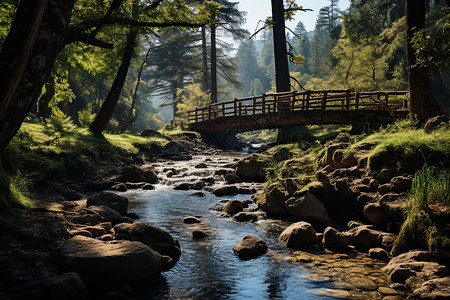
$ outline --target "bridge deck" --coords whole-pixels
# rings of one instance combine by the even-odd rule
[[[188,112],[188,122],[190,129],[202,132],[216,132],[226,130],[238,132],[262,129],[275,128],[292,125],[339,124],[350,124],[370,113],[378,120],[382,122],[392,122],[395,118],[404,116],[408,113],[405,96],[408,92],[402,91],[353,92],[349,90],[319,90],[317,91],[274,93],[222,102],[199,108]]]

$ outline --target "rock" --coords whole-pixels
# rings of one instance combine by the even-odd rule
[[[414,290],[412,294],[407,299],[450,299],[450,277],[447,277],[441,278],[437,278],[426,281],[418,288]]]
[[[200,190],[204,188],[206,185],[206,183],[200,180],[199,180],[195,182],[194,183],[192,187],[192,188],[196,190]]]
[[[238,187],[230,185],[227,185],[216,188],[213,192],[213,194],[220,197],[221,196],[230,196],[237,195],[239,191]]]
[[[42,289],[46,299],[55,299],[53,300],[61,299],[72,300],[85,299],[88,293],[87,287],[85,285],[78,274],[73,272],[69,272],[64,274],[55,276],[45,280],[42,285]]]
[[[251,222],[253,222],[258,220],[258,216],[253,213],[245,212],[242,211],[234,215],[233,219],[239,222],[253,221]]]
[[[182,183],[178,184],[174,186],[174,190],[189,190],[192,186],[192,184],[190,183]]]
[[[262,240],[250,235],[248,235],[243,238],[243,241],[238,244],[233,248],[233,252],[238,256],[243,259],[247,259],[256,257],[261,255],[267,252],[267,247],[266,243]]]
[[[93,237],[91,233],[87,230],[83,229],[75,229],[73,230],[69,230],[69,235],[70,237],[79,236],[83,236],[92,238]]]
[[[324,166],[329,165],[333,167],[335,167],[335,162],[333,158],[334,153],[339,149],[345,148],[349,145],[345,143],[337,143],[335,144],[329,145],[325,150],[324,155],[320,161],[320,166]]]
[[[380,185],[379,181],[375,179],[371,178],[373,179],[370,179],[369,184],[370,189],[375,190],[375,191],[379,189],[378,188]]]
[[[121,173],[121,177],[120,175],[119,180],[121,182],[132,182],[136,183],[143,182],[148,182],[148,178],[145,175],[143,171],[140,167],[134,165],[126,167]]]
[[[204,163],[199,163],[195,165],[194,168],[198,168],[196,169],[203,168],[207,168],[207,165]]]
[[[114,230],[116,234],[124,234],[129,235],[130,233],[130,229],[132,225],[131,223],[119,223],[114,226]]]
[[[190,194],[190,196],[204,197],[206,195],[202,192],[197,192]]]
[[[326,172],[322,170],[316,173],[316,177],[318,181],[326,185],[330,184],[330,180]]]
[[[300,198],[293,197],[287,200],[285,203],[286,208],[295,220],[304,220],[309,221],[315,224],[329,224],[330,220],[329,220],[327,211],[321,201],[315,197],[311,192],[307,192],[305,196]]]
[[[394,234],[388,233],[371,228],[371,226],[363,225],[365,226],[359,226],[352,229],[346,232],[350,238],[350,244],[352,244],[359,248],[367,249],[374,248],[383,247],[387,247],[391,246],[396,236]]]
[[[370,257],[381,260],[388,260],[388,255],[387,251],[382,248],[371,248],[368,253]]]
[[[348,236],[342,233],[331,227],[327,227],[324,232],[323,237],[323,243],[326,249],[344,249],[348,248],[348,244],[349,240]]]
[[[382,182],[389,182],[395,175],[395,170],[392,168],[383,168],[379,173],[378,172],[377,179]]]
[[[135,213],[131,213],[133,212],[129,213],[128,212],[127,217],[128,217],[135,220],[140,219],[140,217]]]
[[[427,133],[436,129],[441,125],[443,124],[448,125],[449,120],[447,117],[443,116],[434,116],[436,117],[429,118],[425,124],[424,127],[424,131]]]
[[[350,229],[356,228],[357,227],[365,225],[361,222],[357,221],[350,221],[347,223],[347,227]]]
[[[97,237],[101,236],[107,233],[105,229],[101,226],[97,225],[98,226],[87,226],[82,229],[85,230],[89,231],[94,238]]]
[[[141,187],[143,188],[141,189],[146,190],[155,190],[155,186],[149,183],[147,183]]]
[[[385,210],[380,204],[379,202],[369,202],[371,203],[367,203],[364,207],[363,213],[366,218],[372,223],[377,224],[385,224],[389,222],[389,219]]]
[[[97,286],[107,284],[105,285],[121,284],[154,277],[160,272],[161,266],[161,255],[147,246],[140,242],[121,241],[109,242],[105,242],[95,239],[79,236],[77,236],[65,241],[60,250],[63,260],[63,270],[72,271],[76,271],[86,283],[91,283]]]
[[[379,287],[378,289],[378,293],[383,296],[394,296],[398,295],[398,292],[395,290],[391,288],[387,287]],[[383,299],[385,299],[384,297]]]
[[[227,183],[231,184],[238,183],[242,183],[242,180],[238,175],[231,173],[229,174],[224,175],[224,179]]]
[[[192,232],[193,238],[193,239],[198,240],[198,239],[202,239],[209,236],[209,234],[203,230],[197,229]]]
[[[174,141],[171,141],[163,147],[163,153],[162,153],[164,157],[173,158],[178,158],[178,157],[182,156],[182,152],[186,150],[185,146],[182,144],[178,142]]]
[[[118,195],[114,193],[106,192],[98,193],[88,197],[87,202],[87,207],[94,206],[105,206],[113,209],[123,215],[127,215],[128,205],[128,198]]]
[[[160,254],[166,256],[170,256],[174,261],[178,260],[181,254],[181,250],[178,241],[172,237],[169,233],[159,228],[155,227],[143,222],[136,222],[129,227],[129,231],[132,241],[139,241],[143,243],[159,253]]]
[[[347,179],[345,178],[340,178],[335,181],[335,188],[338,190],[347,190],[349,189],[349,185]]]
[[[264,182],[266,179],[266,174],[265,170],[269,165],[269,159],[267,156],[260,154],[253,154],[241,160],[237,164],[236,170],[236,174],[240,177],[248,180],[252,180],[260,182]]]
[[[398,192],[402,192],[406,191],[410,189],[412,184],[412,180],[410,178],[403,176],[398,176],[393,178],[392,178],[390,182],[391,188],[393,191]]]
[[[150,127],[148,127],[142,131],[139,135],[145,137],[161,137],[162,135],[161,133],[149,126]]]
[[[144,175],[147,180],[147,182],[152,183],[152,184],[157,183],[158,179],[158,177],[155,169],[149,165],[146,165],[141,167],[141,171],[142,171]]]
[[[284,206],[286,201],[289,197],[289,193],[281,182],[275,182],[269,186],[265,192],[261,194],[254,195],[253,198],[256,204],[269,215],[280,216],[288,215],[289,213],[288,209]]]
[[[362,193],[357,197],[357,201],[358,207],[359,207],[363,208],[367,203],[372,201],[376,198],[371,194],[366,193]]]
[[[278,239],[281,243],[290,248],[296,248],[301,247],[305,245],[313,244],[317,242],[317,238],[316,233],[313,227],[309,223],[305,222],[298,222],[292,224],[281,233]]]
[[[142,182],[136,183],[130,182],[126,182],[125,184],[127,189],[137,189],[141,188],[146,184],[148,183]]]
[[[232,216],[238,213],[243,211],[243,205],[241,201],[237,200],[229,200],[231,201],[227,202],[223,208],[223,211]]]
[[[97,238],[100,240],[105,241],[111,241],[115,238],[114,237],[112,234],[107,234],[103,235]]]
[[[127,190],[127,186],[123,183],[119,183],[114,185],[110,188],[112,189],[110,190],[122,192],[126,192]]]
[[[119,212],[113,209],[106,206],[100,205],[102,206],[89,206],[88,211],[91,211],[96,213],[102,217],[105,221],[114,223],[118,223],[122,217]]]
[[[241,194],[250,195],[250,194],[254,194],[258,191],[254,188],[248,187],[239,187],[238,191],[240,195]]]
[[[357,160],[354,155],[353,153],[346,153],[345,150],[339,149],[334,152],[333,157],[333,166],[336,168],[347,168],[358,165],[357,164]]]
[[[378,187],[378,192],[382,195],[383,195],[391,191],[391,185],[388,183],[381,185]]]
[[[381,269],[383,271],[390,277],[393,282],[402,283],[406,283],[407,286],[413,290],[421,287],[424,282],[434,278],[448,276],[449,274],[449,268],[434,261],[435,257],[426,251],[414,250],[395,257],[391,259],[387,265]]]
[[[200,178],[200,180],[208,184],[214,184],[215,182],[215,181],[214,177],[207,177],[203,178]]]
[[[126,216],[122,216],[120,220],[118,221],[121,223],[134,223],[134,219],[130,218]]]
[[[183,218],[182,222],[188,224],[201,223],[201,220],[198,218],[193,216],[190,216]]]
[[[72,222],[76,223],[77,224],[95,225],[99,223],[98,216],[94,214],[82,214],[72,218]]]

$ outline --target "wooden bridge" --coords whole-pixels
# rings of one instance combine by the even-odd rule
[[[312,90],[310,91],[297,91],[278,93],[273,93],[221,102],[198,108],[188,112],[188,125],[190,129],[206,134],[214,134],[226,131],[235,133],[240,132],[263,129],[278,128],[287,126],[333,124],[351,124],[363,120],[370,114],[372,120],[384,123],[391,123],[397,118],[405,117],[408,113],[406,97],[407,91],[354,92],[350,90]]]

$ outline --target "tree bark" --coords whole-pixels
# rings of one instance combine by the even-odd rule
[[[52,69],[56,56],[62,49],[65,35],[70,19],[75,0],[49,0],[42,17],[41,24],[38,31],[36,40],[29,56],[28,62],[13,95],[9,103],[6,107],[4,115],[0,118],[0,150],[3,150],[9,143],[17,132],[26,116],[36,100],[40,92]],[[10,75],[14,66],[22,52],[23,45],[21,43],[27,35],[29,23],[32,17],[32,13],[37,2],[33,0],[21,0],[17,10],[16,17],[7,38],[4,43],[0,55],[0,82],[3,82],[5,76]],[[3,96],[5,92],[5,86],[1,85],[0,92]]]
[[[284,7],[283,0],[271,0],[272,6],[272,16],[274,24],[273,29],[274,50],[275,58],[276,84],[277,92],[283,92],[290,91],[290,82],[288,60],[287,54],[286,39],[285,30],[284,11]]]
[[[206,31],[206,26],[202,26],[201,28],[202,46],[202,62],[203,64],[202,69],[203,74],[202,75],[203,88],[203,92],[207,92],[209,89],[208,75],[207,50]]]
[[[211,27],[211,104],[216,103],[217,103],[217,92],[218,94],[217,87],[217,68],[216,37],[216,26],[214,22],[213,23]]]
[[[406,53],[407,57],[408,73],[408,81],[410,97],[410,109],[411,115],[421,122],[428,118],[440,114],[440,109],[439,105],[435,100],[432,93],[431,88],[428,69],[424,66],[417,65],[417,59],[411,42],[414,34],[420,30],[425,28],[425,0],[405,0],[405,11],[407,27],[407,49]]]
[[[132,28],[127,36],[127,40],[122,58],[122,60],[111,88],[108,93],[104,101],[100,110],[92,123],[89,127],[90,131],[97,134],[101,134],[105,129],[111,118],[113,114],[117,104],[126,79],[131,60],[134,54],[134,51],[138,34],[136,29]]]

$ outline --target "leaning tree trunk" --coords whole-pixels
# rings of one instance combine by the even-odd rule
[[[217,65],[216,34],[216,25],[214,22],[211,27],[211,104],[217,103],[217,96],[218,92],[217,83]]]
[[[410,109],[411,115],[420,121],[424,121],[427,118],[439,114],[440,110],[439,104],[435,100],[432,93],[429,77],[429,72],[425,66],[417,65],[417,58],[411,42],[414,34],[420,30],[425,28],[425,0],[405,0],[405,9],[407,28],[407,49],[408,81],[410,97]]]
[[[37,3],[41,4],[41,1],[29,0],[22,0],[18,7],[15,19],[7,38],[4,43],[0,55],[0,84],[8,82],[11,75],[17,67],[17,63],[22,55],[30,30],[37,30],[37,36],[24,69],[9,101],[0,100],[4,112],[0,118],[0,150],[4,149],[16,134],[26,116],[31,109],[50,73],[57,55],[61,51],[64,44],[64,39],[70,19],[75,0],[49,0],[42,16],[40,26],[34,26],[29,23],[35,20],[34,15]],[[8,88],[4,85],[0,85],[0,94],[3,100]]]
[[[117,104],[126,79],[131,60],[133,56],[137,38],[138,34],[136,29],[131,29],[127,37],[127,40],[124,51],[121,64],[119,68],[111,88],[108,93],[104,101],[100,110],[92,123],[89,127],[90,131],[97,134],[101,134],[105,129],[111,118],[113,114]]]
[[[206,25],[201,27],[202,47],[202,76],[203,92],[205,92],[206,93],[209,89],[208,73],[207,52],[206,30]]]

